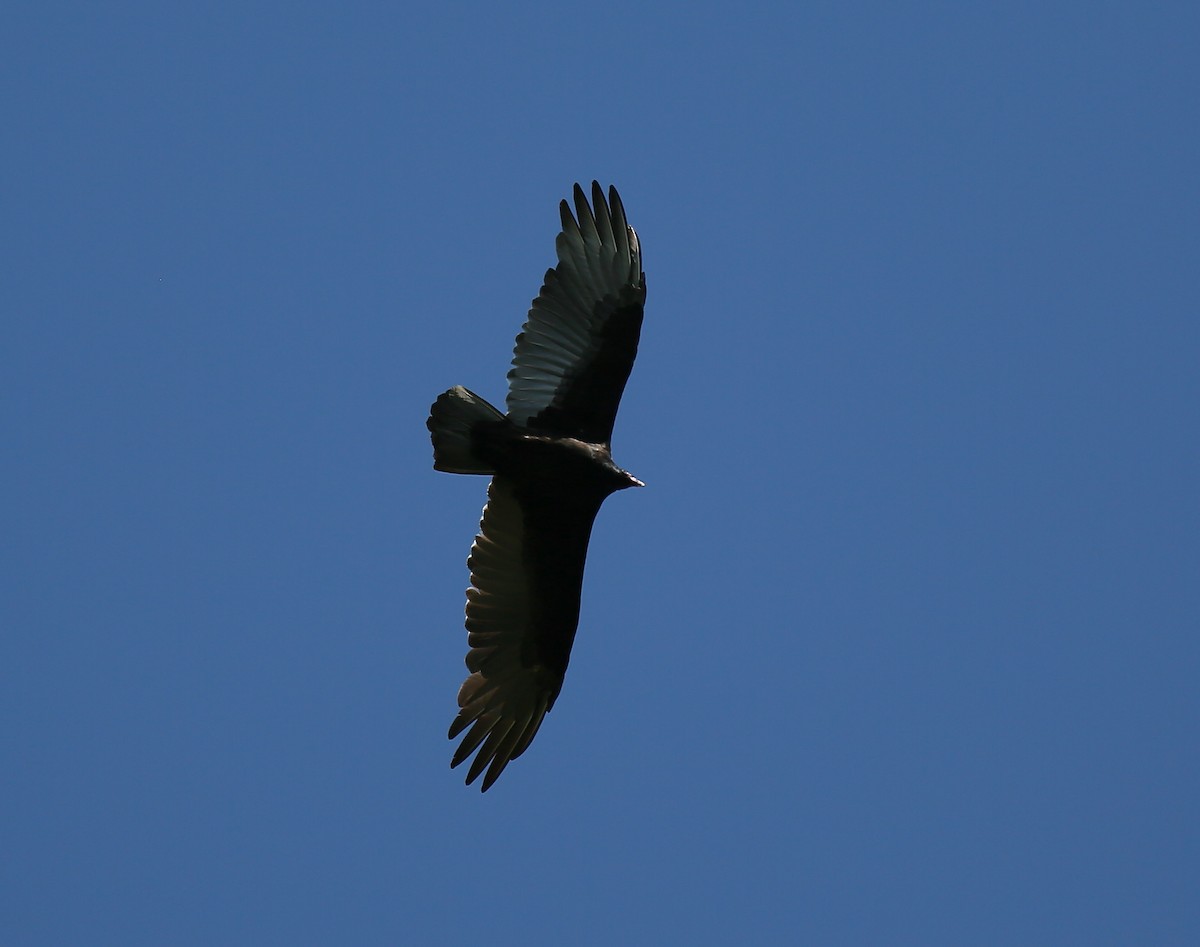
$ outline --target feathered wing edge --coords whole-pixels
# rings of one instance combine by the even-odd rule
[[[468,786],[487,769],[481,788],[485,792],[501,774],[509,762],[522,754],[535,737],[561,686],[562,678],[543,665],[527,666],[522,662],[522,645],[532,625],[531,581],[523,562],[524,526],[522,512],[511,481],[497,475],[489,485],[488,500],[468,562],[472,584],[467,593],[466,622],[470,649],[465,660],[470,673],[458,692],[459,713],[448,730],[450,740],[470,728],[452,757],[451,768],[458,766],[479,749],[465,779]]]
[[[601,364],[615,392],[604,392],[605,413],[614,415],[635,354],[641,324],[640,311],[645,293],[639,242],[628,221],[616,187],[610,187],[607,203],[601,186],[592,182],[592,208],[581,186],[574,185],[575,216],[566,200],[560,202],[561,231],[555,240],[559,265],[547,271],[541,291],[529,310],[528,318],[516,340],[507,399],[508,416],[517,424],[524,424],[561,401],[565,389]],[[636,318],[622,317],[619,337],[611,337],[609,322],[619,313],[626,314],[636,310]],[[598,424],[611,432],[612,416],[600,421],[589,417],[584,423],[589,428]],[[561,434],[607,440],[587,431],[561,430]]]

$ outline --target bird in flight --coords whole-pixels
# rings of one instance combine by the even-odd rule
[[[468,389],[457,385],[435,400],[428,420],[437,471],[492,476],[480,526],[468,558],[471,586],[467,592],[468,672],[458,694],[459,712],[448,730],[451,741],[467,730],[451,761],[452,769],[477,752],[466,777],[468,786],[486,770],[481,789],[486,792],[510,762],[526,751],[561,690],[578,622],[586,552],[594,518],[608,494],[643,483],[613,462],[610,447],[615,415],[637,352],[646,293],[639,243],[614,186],[608,195],[593,181],[591,206],[578,183],[573,191],[575,214],[565,199],[560,204],[562,230],[556,238],[557,266],[548,271],[515,345],[504,414]]]

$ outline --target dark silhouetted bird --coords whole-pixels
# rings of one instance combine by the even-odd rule
[[[526,750],[561,690],[578,622],[585,557],[594,518],[608,494],[643,483],[614,464],[609,450],[614,419],[636,354],[643,317],[645,285],[637,236],[629,225],[617,190],[611,187],[607,203],[601,187],[593,181],[591,207],[580,185],[574,187],[575,216],[565,199],[560,206],[562,229],[556,240],[558,266],[548,271],[515,345],[505,415],[463,386],[454,387],[436,399],[429,420],[436,470],[492,476],[481,524],[468,560],[471,581],[466,608],[469,674],[458,692],[459,713],[449,728],[450,740],[469,729],[453,756],[453,768],[478,751],[465,779],[468,785],[486,770],[481,789],[487,791],[508,764]]]

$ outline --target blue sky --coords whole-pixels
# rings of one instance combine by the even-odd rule
[[[1200,936],[1200,696],[1200,283],[1200,65],[1194,4],[265,4],[15,4],[0,35],[4,144],[0,359],[4,590],[0,602],[0,938],[7,944],[785,943],[792,944],[1191,944]],[[424,422],[434,396],[460,383],[501,404],[512,342],[552,257],[559,199],[591,178],[618,185],[643,246],[649,296],[642,346],[614,433],[615,459],[649,484],[607,501],[591,543],[580,630],[563,694],[536,741],[485,797],[450,770],[447,730],[464,670],[463,589],[486,482],[434,473]]]

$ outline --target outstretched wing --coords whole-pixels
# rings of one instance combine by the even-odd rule
[[[593,443],[609,444],[619,402],[635,359],[643,316],[645,285],[638,238],[628,222],[616,187],[610,187],[608,203],[599,184],[592,182],[593,212],[580,185],[574,186],[575,218],[565,200],[559,205],[563,228],[556,241],[559,264],[548,273],[515,345],[507,401],[509,419],[540,433],[573,437]]]
[[[454,768],[479,749],[465,779],[469,785],[486,769],[482,790],[486,791],[510,762],[526,750],[560,692],[577,626],[584,563],[592,524],[599,505],[562,504],[543,496],[523,496],[518,482],[498,474],[489,485],[488,502],[468,560],[472,584],[467,594],[466,624],[470,649],[465,660],[470,673],[458,692],[459,713],[448,731],[451,740],[471,726],[452,758]]]

